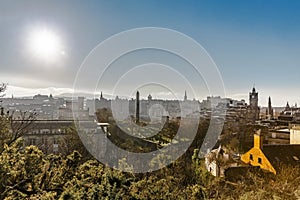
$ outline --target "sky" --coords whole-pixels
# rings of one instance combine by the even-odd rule
[[[164,0],[140,1],[136,0],[88,1],[63,1],[59,0],[39,1],[28,0],[24,1],[8,0],[1,0],[0,9],[0,82],[8,83],[7,96],[26,96],[40,93],[47,94],[51,93],[55,95],[72,92],[77,73],[84,60],[97,45],[113,35],[130,29],[146,27],[161,27],[178,31],[194,39],[205,49],[217,66],[224,83],[226,97],[248,100],[248,94],[254,85],[259,93],[259,104],[266,107],[270,95],[274,106],[284,106],[288,100],[290,104],[300,103],[299,87],[300,61],[300,2],[295,0],[286,1],[282,0],[264,1],[259,0],[247,1],[218,1],[214,0],[200,1],[184,1]],[[59,42],[55,47],[57,51],[55,57],[43,54],[44,48],[37,48],[35,32],[39,34],[44,30],[51,32]],[[173,93],[184,96],[185,85],[177,78],[175,82],[171,77],[168,83],[178,88]],[[164,94],[167,96],[159,96],[161,90],[155,90],[155,87],[144,89],[144,96],[156,92],[157,97],[170,98],[167,87]],[[188,66],[183,64],[177,67],[179,71],[187,71],[186,77],[187,81],[191,80],[193,72],[186,70]],[[205,84],[191,81],[192,89],[200,91],[205,90]],[[145,51],[141,57],[145,58],[156,56],[157,53]],[[202,99],[207,95],[207,90],[196,94],[195,98]],[[96,89],[110,94],[109,89],[104,86]],[[114,75],[120,68],[121,64],[109,73]],[[44,45],[49,48],[55,45],[53,41]],[[168,72],[161,72],[162,77],[169,77]],[[86,76],[86,84],[92,81]],[[143,80],[146,76],[141,75],[139,79]],[[111,76],[108,74],[105,78],[109,80]],[[177,65],[171,61],[170,65]],[[187,88],[188,96],[191,92]],[[83,87],[82,91],[89,90]],[[130,59],[136,59],[138,55]],[[170,55],[169,60],[173,60]]]

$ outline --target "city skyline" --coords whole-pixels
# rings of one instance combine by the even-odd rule
[[[1,44],[0,67],[1,71],[0,81],[9,84],[6,97],[15,96],[30,96],[40,93],[57,95],[61,93],[69,93],[73,91],[73,83],[77,72],[84,59],[95,46],[110,36],[129,29],[141,27],[163,27],[179,31],[193,38],[205,48],[217,65],[224,82],[226,97],[248,100],[248,94],[254,83],[259,93],[259,104],[266,106],[270,95],[274,106],[283,106],[288,102],[292,105],[300,103],[300,99],[297,93],[299,82],[298,78],[300,61],[298,55],[300,51],[300,42],[298,38],[300,31],[300,17],[298,11],[300,3],[296,2],[292,4],[281,1],[264,2],[256,1],[249,3],[234,1],[226,3],[203,1],[175,2],[171,1],[153,1],[140,4],[136,1],[130,1],[125,4],[120,1],[106,2],[105,1],[82,3],[78,1],[72,1],[72,3],[58,1],[44,2],[28,1],[24,2],[16,1],[3,1],[0,11],[1,18],[0,23],[1,27],[0,40]],[[41,52],[35,52],[40,49],[35,46],[34,55],[28,49],[32,31],[38,29],[48,33],[55,33],[58,37],[60,43],[56,45],[59,51],[55,59],[46,61],[39,58]],[[181,97],[185,89],[179,83],[177,94]],[[203,96],[196,96],[199,100],[208,95],[204,92]],[[162,94],[160,98],[165,98]]]
[[[13,98],[22,99],[29,99],[34,98],[38,96],[44,96],[56,98],[73,99],[80,97],[86,98],[88,100],[94,100],[102,98],[108,100],[114,100],[119,99],[128,100],[135,99],[135,94],[128,96],[124,96],[116,94],[112,95],[112,94],[103,93],[102,91],[94,93],[76,93],[71,89],[69,89],[69,94],[64,88],[65,93],[53,94],[50,90],[50,93],[46,93],[44,89],[42,92],[39,92],[22,96],[7,95],[6,92],[2,98],[7,99]],[[237,101],[243,101],[247,104],[249,104],[249,93],[242,95],[247,97],[238,99],[231,97],[225,97],[214,95],[209,95],[202,99],[198,98],[190,98],[187,92],[182,93],[176,93],[175,95],[180,98],[172,98],[173,94],[152,93],[148,91],[140,94],[141,100],[149,100],[149,96],[151,95],[151,100],[168,101],[181,101],[185,100],[202,102],[207,101],[208,98],[225,99],[229,99]],[[274,105],[272,97],[268,95],[267,105],[261,104],[259,103],[260,101],[258,96],[258,101],[258,105],[263,108],[268,108],[271,101],[271,106],[277,108],[285,108],[288,103],[292,107],[298,107],[298,103],[296,101],[295,103],[287,101],[284,105]],[[34,90],[37,91],[42,91],[40,90]],[[260,96],[259,92],[258,93]]]

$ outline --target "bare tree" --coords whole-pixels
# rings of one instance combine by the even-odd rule
[[[2,92],[3,94],[7,87],[7,84],[5,83],[1,83],[0,86],[0,97],[2,97],[6,95],[4,94],[1,95]]]
[[[14,112],[7,112],[5,115],[1,106],[0,126],[1,124],[0,131],[0,153],[2,153],[4,149],[4,144],[10,145],[29,131],[33,124],[36,118],[36,113],[34,112],[30,112],[24,111],[26,112],[19,111],[18,116],[17,118],[14,118]],[[0,84],[0,97],[2,97],[6,94],[1,94],[2,93],[4,93],[7,87],[7,84],[1,83],[3,84]]]

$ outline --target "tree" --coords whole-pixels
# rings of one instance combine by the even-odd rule
[[[33,123],[36,118],[36,113],[34,112],[30,112],[24,111],[26,112],[19,111],[18,116],[16,119],[14,116],[14,112],[9,113],[8,111],[5,115],[3,112],[3,108],[1,108],[0,123],[1,127],[0,132],[0,154],[4,149],[4,144],[6,144],[9,146],[13,143],[19,138],[29,131]],[[1,95],[1,93],[5,92],[7,85],[7,84],[2,83],[0,86],[0,96],[0,97],[5,95]]]
[[[110,109],[106,108],[100,108],[102,109],[98,109],[95,114],[96,114],[98,122],[102,122],[100,123],[105,122],[103,123],[109,122],[112,118],[112,111]]]
[[[77,132],[75,125],[73,123],[73,125],[69,127],[65,127],[63,131],[64,133],[64,134],[60,141],[59,140],[60,152],[61,152],[65,155],[68,155],[75,151],[78,151],[82,156],[85,160],[91,159],[92,157],[83,144]]]
[[[1,94],[2,93],[4,93],[7,87],[7,84],[5,83],[1,83],[0,85],[0,98],[1,97],[5,96],[5,94]]]

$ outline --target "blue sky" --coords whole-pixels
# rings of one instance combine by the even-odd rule
[[[93,48],[99,43],[112,35],[129,29],[141,27],[162,27],[177,30],[193,38],[205,48],[217,65],[221,73],[225,86],[227,96],[239,99],[246,98],[254,83],[260,94],[260,105],[267,105],[267,96],[271,96],[275,105],[284,105],[288,100],[292,105],[296,102],[300,103],[299,89],[300,81],[299,77],[300,71],[300,1],[295,1],[189,1],[136,1],[46,1],[22,1],[8,0],[0,3],[0,81],[9,83],[10,87],[6,95],[23,95],[37,92],[54,93],[67,92],[71,90],[78,69],[84,59]],[[39,27],[45,27],[55,31],[61,40],[65,54],[59,61],[50,63],[36,60],[30,56],[26,49],[28,32]]]

